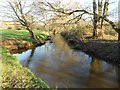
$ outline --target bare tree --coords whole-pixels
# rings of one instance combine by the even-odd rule
[[[103,27],[104,18],[106,18],[108,14],[108,10],[109,0],[108,0],[104,2],[104,6],[102,7],[103,9],[102,17],[103,15],[103,17],[101,21],[101,29],[102,31]]]
[[[96,37],[97,35],[97,23],[98,19],[97,12],[97,5],[96,0],[93,0],[93,37]]]
[[[100,28],[100,33],[102,34],[100,34],[103,38],[104,31],[102,25],[103,27],[103,22],[102,24],[103,20],[103,19],[99,17],[100,15],[101,17],[103,13],[104,16],[103,11],[104,13],[103,8],[104,1],[103,3],[103,1],[105,0],[98,0],[98,15],[99,15],[98,18],[98,28]],[[98,34],[99,34],[99,33],[98,32]]]
[[[32,11],[32,6],[31,7],[32,4],[31,2],[31,5],[29,5],[28,6],[27,1],[23,0],[9,0],[7,1],[8,5],[4,7],[7,9],[6,13],[7,11],[7,16],[9,16],[9,17],[14,19],[15,20],[19,21],[21,25],[25,27],[26,29],[27,30],[28,30],[31,36],[31,39],[32,37],[35,41],[35,43],[36,41],[37,43],[36,38],[32,29],[32,25],[33,25],[35,21],[34,22],[34,18],[31,13]]]
[[[45,4],[46,6],[50,8],[51,11],[55,12],[59,12],[67,15],[71,15],[77,12],[80,12],[78,16],[80,16],[79,20],[80,19],[81,19],[83,15],[87,14],[88,15],[93,15],[94,19],[93,17],[94,21],[93,19],[93,28],[94,32],[93,30],[93,36],[98,36],[96,35],[97,31],[96,28],[97,30],[97,26],[96,24],[100,18],[101,20],[101,29],[103,25],[103,21],[105,21],[109,23],[112,27],[118,34],[118,41],[120,41],[120,30],[116,24],[112,21],[107,18],[108,10],[109,0],[105,0],[104,4],[102,5],[104,5],[104,9],[102,9],[103,11],[102,12],[102,16],[100,10],[99,13],[96,13],[99,11],[96,11],[97,9],[96,1],[97,2],[96,0],[93,0],[93,12],[91,12],[85,9],[81,9],[71,10],[66,10],[63,8],[58,8],[57,6],[57,8],[51,3],[46,1]],[[101,5],[98,6],[100,6],[98,10],[99,10],[101,9]],[[100,2],[103,3],[103,1]]]
[[[119,28],[118,33],[118,39],[120,42],[120,0],[119,0],[118,5],[118,30]],[[120,50],[120,46],[119,44],[119,48]]]

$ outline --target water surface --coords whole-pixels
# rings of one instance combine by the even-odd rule
[[[50,87],[65,88],[95,88],[99,87],[104,88],[118,88],[116,87],[120,86],[119,79],[120,81],[120,69],[117,67],[106,62],[102,60],[100,60],[88,55],[81,51],[76,51],[70,48],[64,40],[58,35],[56,36],[54,36],[53,39],[54,43],[49,42],[51,41],[46,41],[46,44],[43,45],[26,51],[21,53],[14,54],[12,55],[17,56],[21,64],[26,67],[30,69],[36,76],[40,78],[47,83]]]

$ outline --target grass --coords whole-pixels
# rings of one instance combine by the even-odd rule
[[[28,31],[26,30],[16,30],[8,29],[4,30],[2,29],[1,28],[0,33],[1,31],[0,36],[2,36],[2,40],[10,39],[14,39],[12,38],[16,39],[20,40],[18,39],[28,41],[32,41],[32,38],[31,40],[30,35]],[[38,36],[46,37],[46,33],[44,31],[34,30],[35,35]]]
[[[23,68],[16,57],[11,55],[8,51],[7,49],[6,49],[2,46],[0,46],[0,48],[3,50],[0,50],[0,54],[2,55],[2,72],[0,78],[1,80],[0,81],[2,81],[1,87],[4,88],[48,88],[47,84],[41,80],[35,77],[27,68]]]
[[[36,78],[27,68],[23,67],[22,66],[19,62],[17,58],[17,57],[11,55],[7,49],[1,45],[0,46],[0,59],[3,59],[1,60],[0,61],[0,78],[1,88],[49,88],[47,84],[40,79]],[[3,36],[1,37],[0,38],[1,39],[0,41],[5,40],[13,39],[13,38],[18,40],[32,42],[32,39],[31,39],[28,31],[24,30],[0,30],[0,36]],[[45,33],[46,32],[38,31],[34,31],[36,36],[41,36],[39,37],[43,38],[47,36]]]

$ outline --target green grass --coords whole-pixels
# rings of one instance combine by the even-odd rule
[[[26,30],[15,30],[9,29],[3,30],[4,29],[0,30],[1,34],[0,32],[0,36],[2,36],[2,40],[10,39],[14,39],[12,38],[16,39],[20,40],[19,39],[21,40],[32,41],[32,38],[31,40],[30,35],[28,31]],[[46,37],[46,35],[44,31],[42,31],[34,30],[35,35],[37,36],[41,36]]]
[[[0,60],[1,58],[0,63],[0,83],[2,84],[0,84],[2,88],[48,88],[47,84],[40,79],[36,78],[27,68],[23,67],[22,66],[19,62],[17,58],[17,57],[11,55],[7,49],[2,46],[0,46]],[[14,39],[12,38],[17,39],[23,41],[33,42],[31,38],[30,37],[29,32],[26,30],[0,30],[0,39],[3,40]],[[46,32],[41,31],[36,31],[38,30],[34,31],[34,32],[36,36],[40,36],[41,38],[45,39],[45,37],[48,36],[44,33]]]
[[[0,81],[2,81],[1,87],[4,88],[48,88],[48,86],[41,80],[35,77],[27,68],[23,68],[16,57],[12,56],[8,51],[7,49],[6,49],[2,46],[0,46],[0,48],[3,50],[0,50],[0,54],[2,55],[2,68],[1,67],[0,69],[2,69],[2,72],[0,76]],[[1,62],[0,64],[1,66]]]

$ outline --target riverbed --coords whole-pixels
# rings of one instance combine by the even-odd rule
[[[17,56],[21,64],[25,67],[29,68],[37,77],[42,79],[44,81],[52,88],[54,87],[55,88],[118,88],[120,85],[120,71],[119,67],[113,65],[109,63],[89,55],[81,51],[71,49],[61,36],[57,35],[52,37],[53,41],[53,44],[52,42],[48,40],[44,45],[31,49],[24,51],[21,53],[16,53],[12,55]]]

